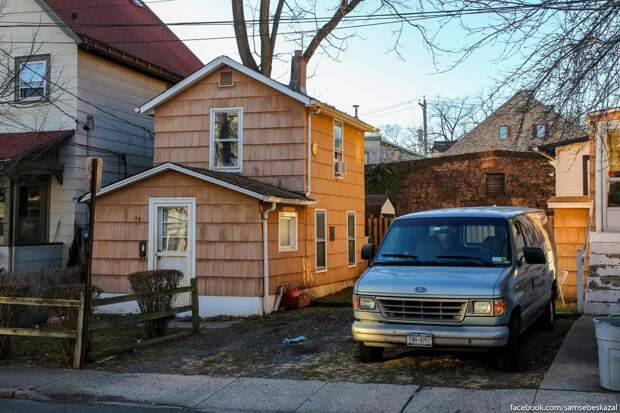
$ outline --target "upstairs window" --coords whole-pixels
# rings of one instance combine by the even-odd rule
[[[536,127],[536,137],[540,139],[545,139],[547,136],[547,125],[543,123],[541,124],[537,124]]]
[[[16,68],[15,101],[32,101],[48,99],[50,90],[49,85],[49,79],[50,67],[49,63],[50,59],[49,55],[41,55],[43,56],[20,57],[16,58],[15,64]]]
[[[343,153],[343,124],[335,120],[333,133],[334,137],[334,174],[336,177],[340,177],[344,176],[345,170],[344,160]]]
[[[510,134],[510,130],[509,126],[506,126],[504,125],[499,127],[499,139],[502,140],[506,140],[508,139]]]
[[[243,122],[243,112],[241,108],[234,108],[232,109],[212,109],[210,113],[210,161],[211,169],[235,172],[241,172],[242,166]]]

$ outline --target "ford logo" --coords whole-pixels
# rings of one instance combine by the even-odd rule
[[[415,290],[415,292],[419,293],[423,293],[427,291],[428,290],[424,287],[416,287]]]

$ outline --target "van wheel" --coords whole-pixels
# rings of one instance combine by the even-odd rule
[[[521,367],[521,348],[520,325],[520,319],[519,315],[515,314],[511,316],[509,324],[509,335],[508,342],[499,352],[497,360],[497,368],[504,371],[511,371],[513,372],[520,371]]]
[[[539,325],[542,329],[547,330],[553,330],[555,322],[556,317],[555,310],[555,302],[552,297],[548,302],[544,311],[541,315],[539,319]]]
[[[382,360],[384,351],[384,347],[377,347],[367,346],[363,343],[361,341],[358,345],[360,360],[363,362],[378,362]]]

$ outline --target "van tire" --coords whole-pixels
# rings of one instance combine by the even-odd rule
[[[372,362],[377,362],[382,361],[384,351],[384,347],[378,347],[366,346],[363,342],[358,343],[359,355],[361,361],[365,363]]]
[[[497,366],[498,370],[516,372],[521,370],[521,339],[520,330],[521,324],[519,314],[513,314],[510,319],[509,326],[509,335],[508,342],[504,347],[500,349],[497,360]]]
[[[549,331],[553,330],[556,318],[555,307],[555,299],[550,299],[545,308],[538,321],[539,326],[544,330],[548,330]]]

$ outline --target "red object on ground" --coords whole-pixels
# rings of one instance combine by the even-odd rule
[[[310,304],[310,298],[307,294],[303,293],[297,288],[292,288],[286,292],[283,298],[282,303],[286,309],[292,309],[301,308],[306,306]]]

